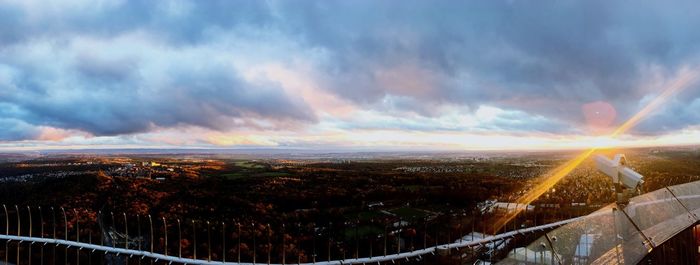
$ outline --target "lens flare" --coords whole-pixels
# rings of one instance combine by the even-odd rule
[[[691,84],[700,76],[700,72],[696,71],[685,71],[660,94],[633,116],[615,130],[611,135],[611,137],[616,137],[624,133],[639,123],[644,118],[666,101],[673,95],[679,92]]]
[[[638,112],[611,133],[608,139],[612,139],[626,132],[637,124],[672,96],[676,94],[696,81],[700,75],[700,71],[693,70],[683,72],[668,86],[656,97],[646,105]],[[540,183],[523,195],[517,199],[516,203],[526,205],[528,205],[552,188],[560,180],[567,175],[600,147],[593,147],[578,155],[573,159],[556,168],[545,174]],[[503,226],[509,222],[526,207],[518,208],[511,212],[507,212],[504,216],[496,220],[494,224],[494,233],[500,230]]]

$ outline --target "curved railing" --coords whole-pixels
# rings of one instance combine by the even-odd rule
[[[508,239],[540,232],[546,232],[543,236],[524,248],[513,249],[500,264],[511,264],[534,263],[545,264],[636,263],[656,247],[697,222],[700,214],[700,181],[665,188],[633,198],[626,207],[620,208],[613,203],[589,215],[532,227],[520,229],[472,240],[461,239],[453,242],[415,250],[390,254],[365,257],[302,263],[298,262],[290,262],[282,264],[312,264],[327,265],[383,263],[404,260],[420,259],[427,255],[483,246],[493,242],[502,242]],[[6,234],[0,234],[0,241],[5,241],[7,245],[13,242],[19,245],[49,245],[89,252],[99,252],[111,255],[183,264],[271,264],[267,262],[229,262],[195,259],[144,250],[131,249],[127,247],[119,247],[62,239],[54,237],[44,237],[44,230],[39,237],[28,235],[9,235],[6,228]]]
[[[450,243],[412,251],[393,254],[361,258],[327,261],[323,261],[311,263],[287,263],[293,264],[312,265],[310,264],[323,265],[360,264],[378,263],[419,258],[425,255],[435,254],[436,251],[443,251],[477,246],[514,237],[518,235],[527,234],[552,229],[581,219],[583,217],[578,217],[557,222],[508,232],[491,236],[476,240],[464,240],[461,242]],[[149,258],[158,261],[162,261],[183,264],[224,264],[237,265],[268,264],[270,263],[233,262],[211,261],[186,258],[146,251],[99,245],[60,239],[9,235],[0,235],[0,240],[14,241],[15,242],[33,244],[55,245],[70,248],[81,249],[87,251],[100,251],[106,254],[125,255],[134,258]]]
[[[678,234],[690,228],[700,221],[700,182],[692,182],[661,189],[632,198],[628,205],[622,206],[611,204],[589,215],[550,231],[524,248],[514,249],[500,264],[637,264],[655,249]]]

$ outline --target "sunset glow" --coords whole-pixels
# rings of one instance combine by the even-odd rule
[[[698,72],[694,71],[689,73],[683,73],[663,90],[657,97],[652,100],[638,112],[616,129],[610,136],[597,138],[591,142],[592,148],[588,149],[569,161],[547,173],[538,180],[536,186],[528,191],[515,201],[519,204],[528,205],[548,191],[564,177],[577,167],[597,150],[601,148],[611,148],[620,147],[616,143],[616,137],[620,136],[651,114],[662,105],[667,102],[670,97],[675,94],[696,82],[698,77]],[[498,219],[494,227],[494,231],[498,231],[522,211],[520,207],[514,211],[509,212],[503,217]]]
[[[638,146],[699,144],[700,138],[683,136],[699,134],[700,92],[690,84],[697,75],[696,47],[662,34],[647,35],[638,28],[659,29],[619,8],[600,15],[614,17],[597,26],[585,37],[571,33],[588,22],[573,14],[580,10],[601,11],[585,3],[538,8],[522,3],[445,6],[414,2],[399,12],[390,5],[373,6],[368,3],[307,3],[299,5],[276,1],[252,3],[243,8],[194,3],[184,0],[139,5],[130,1],[104,1],[95,6],[92,1],[78,0],[49,8],[37,1],[4,1],[0,10],[13,15],[0,21],[7,26],[0,38],[0,123],[0,150],[136,148],[202,148],[225,149],[250,148],[293,149],[431,150],[548,150],[614,146]],[[678,14],[668,18],[655,4],[640,6],[640,11],[680,31],[675,36],[692,35],[693,31],[671,23],[677,19],[693,20],[697,17]],[[530,21],[541,12],[562,14],[561,21]],[[642,47],[654,42],[675,52],[653,53]],[[653,113],[640,107],[657,108],[657,99],[667,102]],[[516,16],[503,16],[511,7],[522,11]],[[672,87],[663,93],[659,87]],[[612,133],[616,139],[604,138]]]

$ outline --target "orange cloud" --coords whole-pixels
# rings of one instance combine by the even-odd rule
[[[44,141],[52,141],[54,142],[61,141],[67,138],[75,136],[89,137],[90,135],[86,133],[73,130],[67,130],[58,128],[43,126],[38,130],[40,130],[39,134],[35,140]]]

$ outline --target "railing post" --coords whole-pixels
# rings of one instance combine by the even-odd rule
[[[9,217],[6,205],[4,204],[3,203],[3,207],[6,219],[6,230],[5,235],[9,235]]]
[[[31,210],[30,206],[27,206],[29,221],[29,237],[32,237],[32,226],[33,228],[32,219]],[[30,242],[28,245],[28,264],[32,264],[31,260],[32,256],[31,250],[33,242]]]
[[[15,207],[17,218],[17,225],[18,227],[17,232],[17,236],[20,236],[21,232],[21,222],[19,209],[17,205],[15,205]],[[20,242],[17,243],[16,259],[16,263],[19,265],[20,261]]]
[[[387,225],[385,221],[384,226],[384,241],[383,254],[386,258],[387,254],[387,237],[388,239]]]
[[[127,216],[125,212],[123,212],[123,216],[125,228],[125,249],[129,249],[129,240],[128,225]]]
[[[79,219],[78,213],[76,209],[73,209],[74,214],[76,221],[76,242],[80,242],[80,237],[79,239],[80,234]],[[76,265],[79,265],[80,261],[80,248],[76,248]]]
[[[193,258],[196,259],[197,259],[197,251],[196,234],[196,225],[195,220],[192,220],[192,224],[193,238]]]
[[[138,250],[141,251],[142,249],[142,244],[141,244],[143,239],[142,234],[140,218],[140,214],[137,214],[137,231],[139,239],[137,243]]]
[[[403,219],[399,218],[397,234],[396,232],[395,234],[397,245],[397,254],[400,254],[401,252],[401,244],[400,244],[401,239],[400,235],[402,230],[402,220]]]
[[[16,211],[18,228],[17,232],[17,236],[20,236],[21,232],[21,222],[19,209],[17,205],[15,205],[15,209]]]
[[[44,238],[44,223],[43,212],[41,206],[38,206],[38,207],[40,218],[41,225],[40,230],[41,234],[41,238]],[[40,245],[40,255],[41,257],[40,264],[43,265],[44,261],[44,250],[43,248],[44,244]]]
[[[79,222],[79,218],[77,210],[73,209],[76,221],[76,242],[80,242],[80,238],[79,237],[80,233]]]
[[[241,261],[241,226],[240,222],[237,222],[238,232],[238,238],[237,255],[237,262],[240,263]]]
[[[32,226],[33,228],[32,219],[31,210],[30,206],[27,206],[29,221],[29,237],[32,237]]]
[[[67,218],[64,207],[59,208],[61,209],[64,219],[64,237],[67,242],[68,240],[68,233],[67,222]],[[64,263],[67,264],[68,264],[68,257],[67,252],[68,254],[68,249],[66,246],[64,253]]]
[[[210,221],[208,221],[206,222],[207,226],[207,236],[208,241],[207,242],[208,252],[208,256],[207,260],[210,261],[211,261],[211,232]]]
[[[373,242],[376,237],[376,235],[372,235],[374,236],[368,238],[369,244],[369,256],[371,260],[373,257]],[[371,224],[374,225],[374,219],[370,220]]]
[[[331,222],[329,222],[329,227],[328,229],[329,233],[327,245],[327,259],[330,263],[331,259],[331,240],[332,242],[331,234],[330,234],[333,228],[333,223]]]
[[[92,265],[92,252],[88,252],[88,264],[91,265]],[[89,244],[92,244],[92,231],[88,231],[88,240]],[[43,261],[42,259],[42,263],[43,265]]]
[[[299,236],[300,235],[298,240],[299,242],[298,247],[297,245],[298,251],[297,264],[300,264],[301,262],[301,251],[302,253],[301,242],[302,235],[301,224],[299,223],[297,223],[297,231],[299,232]]]
[[[150,252],[153,253],[154,253],[154,233],[153,226],[152,217],[149,213],[148,215],[149,223],[150,241]],[[154,264],[153,260],[150,260],[150,264]]]
[[[3,207],[6,219],[6,228],[5,235],[9,235],[9,217],[6,205],[4,204],[3,203]],[[5,243],[5,264],[8,264],[8,259],[9,245],[9,241],[8,241],[6,242]]]
[[[355,256],[354,254],[355,259],[359,258],[359,219],[356,219],[355,224],[355,230],[354,228],[355,234],[354,238],[355,240]]]
[[[227,253],[226,246],[226,229],[225,222],[222,221],[222,262],[226,263],[226,251]]]
[[[427,225],[427,217],[428,216],[424,217],[424,223],[423,240],[423,248],[426,249],[427,249],[427,232],[428,234]]]
[[[41,206],[38,206],[38,208],[40,216],[40,220],[41,226],[40,228],[41,238],[44,238],[44,223],[43,214]]]
[[[168,253],[168,238],[167,233],[168,235],[167,228],[167,223],[165,217],[162,217],[164,228],[164,253],[167,257]]]
[[[312,254],[311,252],[312,258],[312,263],[315,263],[316,261],[316,254],[317,256],[316,249],[316,234],[315,229],[316,231],[316,226],[315,221],[312,225]]]
[[[181,258],[182,258],[182,245],[181,228],[181,222],[179,218],[177,219],[178,231],[178,257]]]
[[[50,207],[52,215],[52,221],[53,239],[56,240],[57,238],[57,231],[56,218],[55,209],[54,207]],[[56,260],[56,246],[54,243],[52,253],[54,263]]]
[[[153,253],[154,251],[154,234],[153,229],[152,218],[150,214],[148,216],[149,221],[150,241],[150,252]]]
[[[99,226],[99,224],[102,219],[102,214],[101,210],[98,210],[96,217],[95,223],[96,222]],[[100,241],[100,245],[104,246],[105,244],[104,240],[104,236],[102,235],[102,231],[100,231],[100,236],[101,240]],[[100,230],[102,229],[100,226]]]

